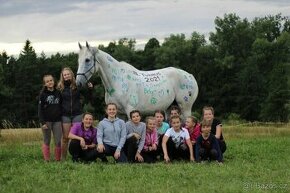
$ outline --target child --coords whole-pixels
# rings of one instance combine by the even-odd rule
[[[69,151],[72,156],[73,163],[74,162],[84,161],[87,162],[92,161],[96,161],[96,158],[99,156],[96,150],[96,132],[97,134],[96,128],[93,127],[93,115],[90,113],[84,113],[82,120],[82,122],[78,123],[74,123],[72,127],[68,136],[69,139],[71,139],[69,146]]]
[[[107,155],[113,156],[116,161],[122,163],[127,162],[127,158],[123,150],[123,147],[126,140],[126,127],[125,122],[117,117],[116,118],[117,112],[117,105],[114,103],[108,103],[106,106],[106,110],[107,118],[105,118],[101,121],[99,122],[97,136],[97,143],[98,141],[97,149],[99,153],[103,153]]]
[[[166,131],[170,128],[168,123],[163,121],[165,120],[165,112],[161,110],[156,110],[154,114],[156,121],[157,130],[158,138],[158,144],[157,151],[159,155],[160,153],[161,158],[163,157],[162,144],[162,139]]]
[[[193,116],[188,116],[190,117],[187,117],[185,124],[187,130],[188,130],[190,137],[191,141],[193,145],[194,146],[196,142],[197,138],[201,134],[200,129],[201,131],[200,125],[197,120],[197,118]]]
[[[67,155],[67,149],[69,141],[68,137],[70,130],[71,127],[73,123],[80,122],[82,121],[82,116],[83,110],[82,112],[81,98],[80,89],[77,87],[75,77],[73,72],[70,68],[66,67],[64,67],[60,75],[60,79],[58,83],[58,89],[60,90],[62,98],[62,127],[63,131],[62,144],[62,159],[65,160]],[[92,88],[93,87],[92,83],[88,82],[88,88]]]
[[[197,138],[195,150],[195,154],[196,162],[200,163],[199,162],[207,160],[209,161],[214,160],[216,160],[221,163],[222,161],[222,156],[218,142],[214,135],[211,133],[211,129],[212,121],[210,120],[203,120],[202,123],[201,130],[202,134]]]
[[[134,110],[130,112],[130,116],[131,120],[126,123],[127,137],[126,142],[124,148],[126,156],[127,154],[128,162],[132,163],[136,161],[139,162],[143,162],[143,158],[141,154],[141,152],[144,146],[145,140],[146,127],[145,123],[141,122],[141,118],[140,111],[136,110]]]
[[[156,127],[156,121],[155,117],[151,116],[150,116],[146,118],[146,132],[145,143],[142,152],[141,151],[145,163],[155,163],[157,159],[157,151],[158,141]]]
[[[213,121],[212,122],[211,129],[211,133],[215,136],[218,141],[222,154],[223,153],[226,151],[226,145],[222,132],[222,125],[220,121],[214,117],[214,111],[213,107],[209,107],[205,106],[203,109],[203,120]]]
[[[39,102],[38,112],[40,120],[42,124],[43,140],[42,151],[45,162],[50,160],[50,150],[51,132],[53,133],[55,148],[54,153],[56,161],[60,161],[61,155],[61,139],[62,135],[61,116],[61,103],[62,101],[60,92],[55,88],[55,83],[54,79],[52,75],[44,75],[43,80],[43,88],[40,93]]]
[[[189,153],[189,159],[190,161],[194,161],[193,150],[192,144],[187,130],[181,127],[181,118],[178,116],[172,116],[170,122],[172,126],[172,128],[168,129],[165,134],[162,141],[162,146],[164,154],[164,158],[165,162],[169,162],[170,160],[182,158],[182,159],[186,159]]]

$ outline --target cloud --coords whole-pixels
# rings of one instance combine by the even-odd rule
[[[225,13],[235,13],[242,18],[246,17],[250,20],[256,17],[262,17],[266,15],[282,13],[284,15],[290,13],[290,7],[288,1],[284,0],[273,1],[267,0],[179,0],[70,0],[24,0],[0,0],[0,51],[7,48],[2,46],[13,43],[22,43],[29,39],[36,44],[52,42],[59,43],[54,48],[62,44],[71,45],[70,43],[81,41],[106,42],[117,40],[123,37],[131,38],[135,38],[139,41],[144,42],[153,37],[160,39],[167,37],[171,34],[183,33],[189,35],[194,31],[207,35],[210,31],[214,31],[214,20],[217,16],[223,17]],[[50,43],[46,45],[52,46]]]

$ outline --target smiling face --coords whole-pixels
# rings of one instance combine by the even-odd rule
[[[115,104],[108,104],[106,110],[107,116],[108,114],[108,119],[115,119],[116,117],[117,112],[117,108]]]
[[[91,127],[93,123],[93,116],[90,114],[85,114],[82,120],[83,124],[85,129],[87,129]]]
[[[180,117],[176,116],[173,116],[171,119],[171,125],[175,131],[179,131],[181,128],[181,121]]]
[[[213,111],[209,109],[205,109],[204,111],[203,109],[203,119],[210,121],[208,120],[213,120],[214,116],[213,112],[211,112]]]
[[[72,80],[72,75],[71,71],[67,70],[63,70],[62,74],[64,81]]]
[[[46,86],[48,90],[53,90],[54,88],[54,83],[55,85],[53,77],[51,75],[47,75],[43,77],[43,82],[45,87]]]
[[[193,128],[195,125],[196,124],[193,120],[193,119],[188,117],[186,120],[185,124],[186,128]]]
[[[141,119],[140,113],[138,112],[134,112],[133,114],[132,112],[131,119],[134,124],[136,124],[140,123]]]
[[[146,122],[146,127],[151,133],[156,127],[156,120],[152,118],[150,120],[149,118]]]

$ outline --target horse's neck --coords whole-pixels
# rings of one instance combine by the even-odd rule
[[[115,82],[113,81],[111,76],[112,74],[112,68],[119,69],[121,68],[119,61],[118,61],[108,54],[102,51],[101,50],[99,54],[101,55],[100,58],[101,56],[99,63],[100,61],[100,74],[103,84],[106,89],[106,90],[114,88],[114,86]],[[109,61],[108,57],[112,59],[113,60]]]

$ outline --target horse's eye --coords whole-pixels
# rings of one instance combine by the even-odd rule
[[[90,59],[85,59],[85,62],[88,63],[90,62]]]

